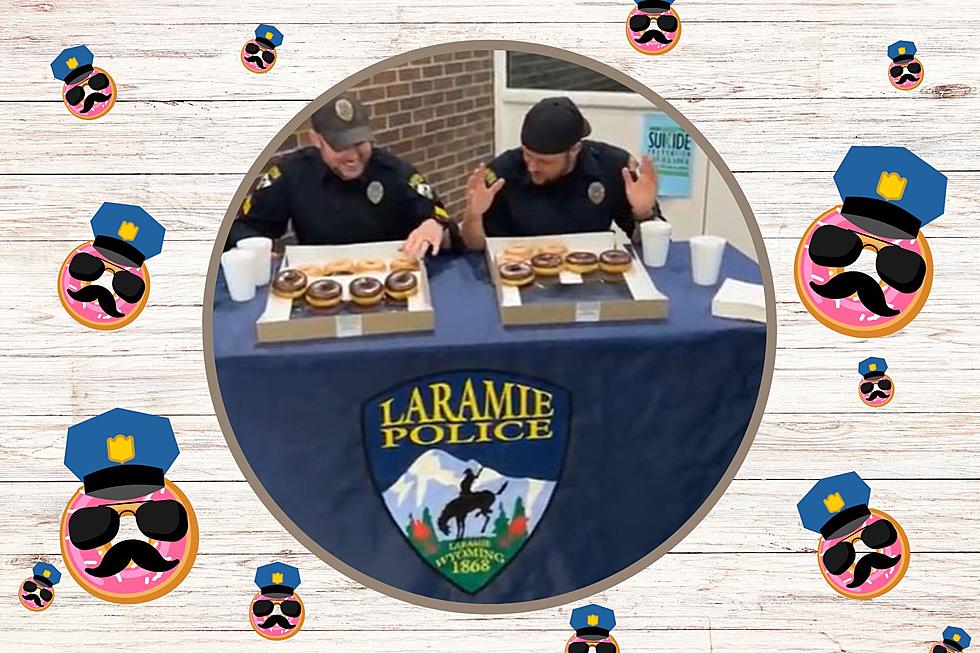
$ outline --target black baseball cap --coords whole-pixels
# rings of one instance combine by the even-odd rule
[[[314,129],[334,150],[342,150],[347,149],[361,142],[373,140],[373,135],[367,109],[351,95],[343,94],[332,100],[315,112],[311,118],[311,122]]]
[[[527,149],[540,154],[557,154],[567,151],[576,143],[591,133],[591,127],[573,101],[567,97],[549,97],[541,100],[532,107],[525,116],[521,132],[521,142]]]

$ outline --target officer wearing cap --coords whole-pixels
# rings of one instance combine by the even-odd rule
[[[71,426],[68,430],[64,464],[84,483],[84,494],[107,500],[124,500],[147,495],[164,487],[164,476],[180,452],[169,418],[118,408]]]
[[[947,177],[904,147],[852,146],[834,176],[843,204],[840,212],[858,227],[882,238],[915,239],[922,227],[944,214],[947,182]]]
[[[943,642],[951,651],[961,652],[970,646],[972,639],[970,635],[964,630],[958,627],[948,626],[943,633]],[[938,646],[933,648],[933,653],[943,653],[942,648]]]
[[[591,649],[598,653],[619,653],[618,645],[609,632],[615,627],[616,622],[613,610],[594,604],[591,604],[573,609],[569,623],[575,631],[575,635],[566,643],[566,653],[585,653]]]
[[[240,239],[251,236],[281,237],[290,221],[300,244],[344,244],[398,240],[404,240],[403,252],[420,257],[428,250],[435,254],[449,243],[455,227],[433,189],[415,168],[386,149],[374,146],[366,108],[353,98],[343,94],[316,111],[312,117],[314,145],[276,157],[246,196],[230,232],[225,248],[230,248]]]
[[[871,492],[870,488],[855,471],[819,480],[798,504],[798,509],[804,528],[820,534],[823,538],[828,540],[837,538],[852,532],[862,524],[871,514],[868,504]]]
[[[614,222],[632,237],[637,221],[663,219],[657,201],[657,175],[651,160],[645,156],[639,168],[629,152],[609,144],[585,138],[591,134],[591,125],[568,97],[551,97],[540,101],[526,113],[521,132],[521,147],[506,151],[485,166],[480,166],[469,178],[467,188],[467,208],[462,224],[463,239],[470,249],[483,249],[486,236],[531,236],[608,230]]]
[[[260,588],[261,594],[271,598],[285,598],[293,595],[300,582],[299,570],[295,567],[281,562],[275,562],[258,567],[255,576],[255,584]]]
[[[865,379],[870,380],[881,378],[885,375],[888,366],[885,359],[877,357],[869,357],[859,363],[858,371]]]

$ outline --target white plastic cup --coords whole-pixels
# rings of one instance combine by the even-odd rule
[[[237,242],[237,247],[241,249],[253,250],[258,254],[255,262],[254,277],[256,286],[262,286],[268,284],[271,278],[271,263],[272,239],[265,237],[251,237],[242,239]]]
[[[235,248],[221,254],[221,265],[232,301],[245,302],[254,298],[256,293],[255,274],[255,267],[258,254],[254,249],[247,249]]]
[[[711,286],[717,284],[727,240],[721,237],[710,235],[700,235],[690,238],[692,275],[694,283],[703,286]]]
[[[669,222],[658,220],[650,220],[639,223],[644,263],[650,267],[658,268],[663,267],[666,263],[668,256],[673,228]]]

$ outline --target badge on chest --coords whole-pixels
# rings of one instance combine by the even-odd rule
[[[384,186],[380,181],[374,180],[369,183],[366,190],[366,194],[368,199],[372,204],[377,205],[382,201],[384,194]]]
[[[594,181],[588,186],[587,193],[590,201],[595,205],[601,204],[605,198],[606,194],[606,189],[602,182],[598,181]]]

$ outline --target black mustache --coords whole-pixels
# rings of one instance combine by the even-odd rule
[[[887,399],[888,395],[884,392],[880,390],[874,390],[868,397],[868,401],[872,401],[876,399],[876,398]]]
[[[289,630],[294,628],[283,615],[276,614],[269,617],[259,625],[260,628],[267,629],[277,625],[284,629]]]
[[[23,595],[23,600],[27,601],[29,600],[34,602],[38,607],[42,607],[42,602],[40,598],[33,594],[27,594]]]
[[[126,540],[111,547],[104,555],[98,566],[84,570],[90,575],[101,578],[110,577],[122,571],[132,562],[144,570],[156,572],[164,572],[172,569],[179,564],[179,560],[168,561],[153,547],[145,541],[137,540]]]
[[[897,83],[900,84],[907,82],[913,82],[918,80],[914,75],[908,74],[904,74],[898,81]]]
[[[260,68],[264,69],[266,66],[263,59],[258,56],[250,56],[245,58],[247,62],[256,63]]]
[[[663,33],[658,30],[649,30],[643,34],[637,39],[635,39],[636,43],[645,44],[654,39],[661,44],[670,44],[672,41],[666,37]]]
[[[856,271],[846,271],[832,278],[822,285],[810,281],[809,286],[820,296],[831,299],[843,299],[857,292],[860,302],[867,308],[880,316],[889,317],[898,315],[900,311],[888,307],[881,287],[875,279],[864,273]]]
[[[108,95],[96,92],[97,93],[92,93],[85,98],[84,104],[82,112],[86,113],[91,110],[95,103],[107,101],[111,99],[111,95]]]
[[[67,291],[70,296],[77,301],[84,302],[98,301],[99,305],[104,312],[114,317],[123,317],[125,314],[118,311],[113,294],[107,289],[101,286],[95,285],[90,285],[76,290],[67,289]]]
[[[853,580],[845,586],[851,589],[853,589],[862,585],[869,577],[873,568],[880,569],[887,569],[897,564],[901,559],[901,555],[893,557],[880,553],[874,552],[865,555],[857,562]]]

